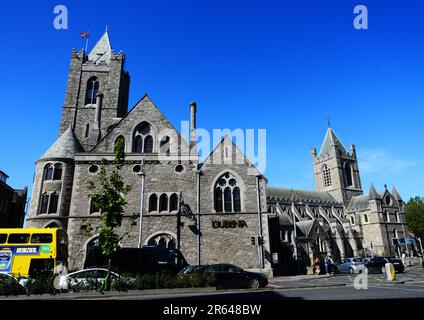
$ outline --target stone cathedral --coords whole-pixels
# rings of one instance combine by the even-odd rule
[[[262,270],[270,275],[289,273],[295,259],[308,267],[313,257],[331,254],[335,259],[362,254],[391,254],[396,252],[392,238],[404,238],[407,233],[402,199],[396,189],[379,192],[371,185],[368,195],[363,193],[354,144],[347,151],[331,128],[327,130],[320,152],[312,149],[313,169],[316,191],[307,191],[267,187],[267,180],[235,145],[229,137],[225,137],[204,161],[200,162],[197,151],[196,132],[197,105],[192,101],[186,113],[190,115],[189,137],[181,136],[147,94],[128,111],[130,76],[125,69],[125,54],[112,51],[107,30],[88,55],[84,50],[72,52],[66,92],[58,138],[36,163],[34,182],[27,227],[59,227],[67,231],[69,244],[69,270],[83,269],[87,250],[97,244],[97,235],[87,233],[87,229],[100,224],[101,208],[95,208],[89,198],[88,181],[94,181],[100,170],[100,164],[105,158],[107,171],[114,170],[114,147],[119,139],[125,144],[125,162],[119,173],[131,187],[120,232],[124,237],[120,246],[158,245],[162,247],[179,248],[190,264],[232,263],[248,270]],[[252,245],[252,237],[259,237],[264,240]],[[297,258],[293,253],[297,243]]]

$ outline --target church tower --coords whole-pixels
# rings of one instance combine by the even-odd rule
[[[347,151],[331,127],[329,127],[327,131],[319,153],[318,155],[315,148],[312,149],[313,168],[315,179],[315,187],[316,191],[323,191],[328,192],[337,200],[346,204],[352,197],[363,194],[356,154],[355,146],[351,144],[349,152]]]
[[[60,137],[70,126],[86,152],[89,151],[127,112],[128,105],[130,76],[124,69],[125,57],[122,51],[116,54],[111,47],[107,30],[88,55],[82,50],[78,52],[73,48],[72,52],[65,101],[63,108],[59,135]]]

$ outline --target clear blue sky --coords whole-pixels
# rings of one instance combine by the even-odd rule
[[[188,102],[195,99],[198,104],[198,126],[205,128],[267,128],[267,165],[265,174],[269,180],[269,185],[307,189],[314,189],[310,149],[313,145],[319,149],[327,128],[326,117],[330,117],[332,126],[345,145],[356,143],[364,191],[367,193],[371,180],[380,192],[386,183],[390,188],[395,183],[403,198],[424,194],[424,9],[422,1],[371,1],[347,0],[213,1],[129,1],[9,1],[2,3],[0,14],[1,59],[0,64],[0,103],[1,107],[0,142],[0,168],[10,175],[10,184],[17,188],[32,184],[34,163],[57,137],[67,78],[71,49],[85,47],[79,32],[91,31],[90,48],[108,25],[112,46],[115,51],[123,50],[127,56],[127,69],[131,75],[130,108],[147,93],[177,128],[181,120],[188,120]],[[53,29],[53,9],[56,4],[65,4],[69,11],[69,30]],[[359,4],[367,5],[369,12],[369,30],[353,29],[353,7]]]

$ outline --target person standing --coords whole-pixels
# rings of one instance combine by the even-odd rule
[[[329,259],[327,255],[326,255],[324,259],[325,274],[328,274],[329,272]]]

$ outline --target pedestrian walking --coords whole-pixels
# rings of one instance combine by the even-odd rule
[[[327,268],[329,268],[329,272],[331,276],[335,276],[336,270],[336,265],[330,255],[328,258],[329,267]]]
[[[407,266],[407,261],[406,260],[407,256],[405,251],[403,251],[402,256],[402,262],[405,267]]]
[[[314,261],[313,269],[314,275],[319,275],[320,273],[320,261],[318,257],[316,257]]]

